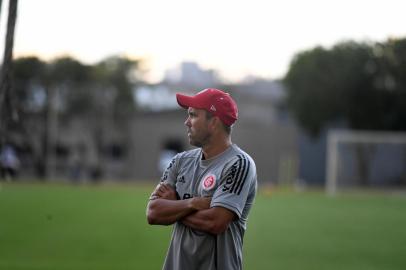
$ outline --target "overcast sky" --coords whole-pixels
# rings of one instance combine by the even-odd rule
[[[150,69],[149,77],[154,80],[161,78],[165,69],[172,68],[182,61],[195,61],[205,68],[212,68],[218,70],[228,79],[240,79],[247,75],[255,75],[270,78],[282,77],[287,70],[290,61],[295,53],[319,45],[328,47],[342,40],[371,41],[384,41],[390,37],[406,37],[406,0],[278,0],[243,0],[206,0],[202,1],[186,0],[20,0],[15,42],[15,56],[34,54],[47,59],[63,54],[69,54],[86,63],[93,63],[113,54],[123,54],[146,59],[146,67]],[[2,49],[4,42],[6,1],[3,1],[0,30]]]

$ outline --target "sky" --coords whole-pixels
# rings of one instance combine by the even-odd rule
[[[338,42],[348,40],[375,42],[381,42],[391,38],[406,38],[406,1],[402,0],[247,0],[206,0],[202,1],[188,0],[19,0],[18,18],[15,35],[14,56],[36,55],[46,60],[68,54],[85,63],[92,64],[106,57],[118,54],[143,59],[147,78],[151,82],[160,80],[166,70],[176,67],[182,61],[196,61],[204,68],[218,70],[222,77],[231,81],[238,81],[247,76],[257,76],[273,79],[282,78],[286,73],[293,56],[298,52],[318,46],[330,47]],[[5,32],[5,20],[6,0],[3,4],[0,21],[0,45],[3,52]]]

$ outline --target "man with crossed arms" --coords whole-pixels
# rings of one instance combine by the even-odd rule
[[[255,164],[251,157],[237,146],[231,142],[231,134],[232,126],[237,119],[238,113],[237,105],[229,94],[217,89],[208,88],[193,96],[189,96],[177,93],[177,101],[180,106],[188,110],[188,116],[185,123],[190,144],[198,148],[180,153],[175,156],[164,173],[159,184],[152,193],[147,208],[147,219],[149,224],[156,225],[167,225],[174,224],[172,237],[163,268],[165,270],[227,270],[242,269],[242,254],[243,238],[246,228],[247,218],[255,197],[257,188],[257,177]]]

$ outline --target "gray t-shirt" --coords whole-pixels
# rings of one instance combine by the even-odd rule
[[[196,196],[212,196],[211,207],[223,207],[235,213],[238,218],[231,222],[227,230],[223,233],[216,235],[196,230],[186,226],[179,222],[175,223],[169,248],[163,268],[165,270],[215,270],[242,269],[242,254],[243,238],[246,227],[248,214],[255,198],[257,186],[257,177],[255,164],[251,157],[234,144],[223,153],[209,160],[202,160],[202,149],[195,149],[176,155],[163,175],[161,181],[169,184],[175,188],[179,199],[186,199]]]

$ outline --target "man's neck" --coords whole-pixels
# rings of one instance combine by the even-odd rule
[[[210,159],[222,153],[230,147],[232,143],[230,139],[226,139],[228,140],[224,140],[222,143],[210,144],[202,147],[203,157],[205,160]]]

